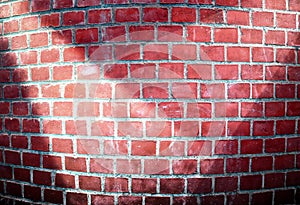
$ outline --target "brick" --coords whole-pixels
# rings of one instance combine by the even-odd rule
[[[141,122],[135,122],[128,121],[124,122],[119,122],[118,125],[118,136],[136,137],[142,137],[143,135],[143,126]]]
[[[51,184],[51,172],[48,172],[35,170],[33,172],[33,183],[41,185],[45,185],[50,186]]]
[[[76,25],[80,25],[84,24],[85,20],[84,17],[85,13],[82,11],[74,12],[76,11],[69,11],[71,12],[67,12],[63,13],[62,20],[63,18],[63,25],[66,26]]]
[[[9,114],[10,110],[10,103],[8,102],[0,102],[0,114]],[[16,110],[12,112],[17,114],[18,112],[16,109],[19,107],[17,103],[14,103],[13,105],[13,109],[14,109]],[[23,104],[24,106],[24,103]]]
[[[90,139],[78,139],[77,142],[77,152],[80,154],[99,154],[100,152],[100,146],[98,140]]]
[[[299,171],[292,171],[294,172],[289,172],[287,173],[286,182],[287,186],[297,186],[297,184],[298,184],[300,180],[299,179]]]
[[[288,32],[288,38],[287,36],[288,40],[287,38],[287,44],[291,46],[299,46],[300,44],[300,39],[298,38],[299,34],[299,32]]]
[[[135,193],[156,193],[156,183],[157,185],[156,179],[144,178],[133,178],[132,181],[132,191]]]
[[[85,60],[85,48],[83,47],[70,47],[68,48],[64,48],[63,53],[63,58],[65,62],[81,62]]]
[[[127,78],[128,74],[127,65],[125,64],[106,64],[104,67],[104,78],[114,79],[118,79]]]
[[[124,40],[126,39],[125,32],[126,34],[125,28],[124,26],[115,26],[111,27],[104,27],[102,30],[103,41],[116,42],[126,41]]]
[[[42,11],[46,11],[50,9],[50,0],[45,0],[47,1],[41,0],[33,0],[31,3],[31,8],[33,12]]]
[[[253,135],[256,136],[273,136],[274,134],[274,121],[254,121],[253,126]]]
[[[288,79],[291,81],[299,81],[300,79],[300,75],[298,71],[300,69],[297,67],[288,67]]]
[[[276,1],[274,0],[267,0],[266,3],[266,8],[269,9],[281,10],[285,10],[286,8],[286,2],[283,0]]]
[[[40,121],[37,119],[23,119],[23,132],[38,133],[40,132]]]
[[[246,172],[250,171],[249,170],[249,165],[250,161],[249,158],[244,158],[240,157],[242,158],[228,158],[226,161],[226,172],[229,173]]]
[[[282,28],[296,28],[296,15],[294,14],[278,13],[276,13],[276,19],[277,27]]]
[[[55,49],[51,49],[43,50],[41,51],[41,55],[40,59],[41,63],[50,63],[59,62],[60,60],[60,54],[59,50],[54,48]]]
[[[127,141],[123,140],[105,140],[104,143],[104,154],[109,155],[124,155],[128,154],[128,152]]]
[[[154,40],[154,36],[155,28],[152,26],[130,26],[129,29],[129,39],[132,41],[152,41]]]
[[[17,148],[21,148],[25,149],[28,148],[28,138],[25,136],[18,135],[14,135],[11,137],[11,141],[12,147]],[[1,136],[2,138],[4,137],[2,136]],[[6,146],[8,146],[7,144]]]
[[[5,126],[5,130],[15,132],[20,132],[20,123],[19,119],[13,118],[6,118],[4,122]]]
[[[172,169],[174,174],[193,174],[197,173],[197,160],[187,160],[183,159],[185,160],[173,160],[172,163]]]
[[[43,167],[49,169],[61,170],[62,168],[62,162],[61,157],[57,156],[47,155],[43,155]]]
[[[247,194],[233,194],[231,195],[227,195],[227,203],[230,204],[234,205],[245,204],[249,203],[249,195]]]
[[[183,37],[183,27],[181,26],[169,25],[165,25],[167,26],[158,26],[157,33],[157,37],[158,41],[170,42],[177,41],[182,41]]]
[[[184,189],[184,179],[174,178],[170,178],[166,179],[160,179],[160,193],[178,193],[183,193]]]
[[[293,84],[276,84],[276,94],[275,94],[277,98],[295,98],[295,85]]]
[[[259,139],[248,139],[250,140],[244,139],[246,140],[241,140],[241,154],[257,154],[262,153],[263,145],[263,140]]]
[[[72,34],[71,30],[62,30],[58,31],[52,31],[51,36],[52,44],[55,45],[59,45],[64,44],[62,45],[71,44],[72,42]]]
[[[120,83],[115,85],[115,98],[120,99],[126,99],[139,98],[140,96],[140,85],[137,83]]]
[[[139,102],[135,103],[130,103],[130,116],[134,118],[151,118],[155,117],[155,103],[150,103]]]
[[[212,112],[211,104],[209,103],[188,103],[187,106],[187,118],[211,118],[211,110]]]
[[[214,137],[225,136],[225,130],[226,126],[225,121],[209,121],[207,122],[202,122],[201,125],[202,131],[202,135],[208,137]]]
[[[229,42],[233,43],[237,43],[238,39],[238,30],[235,28],[215,28],[214,31],[214,41],[217,42],[224,42],[229,43]]]
[[[31,138],[31,149],[41,151],[49,151],[49,137],[33,136]]]
[[[172,22],[196,22],[196,10],[195,8],[179,7],[173,7],[171,13],[171,18]]]
[[[230,155],[237,154],[238,152],[238,141],[236,140],[218,140],[215,142],[214,153],[218,155],[219,154],[223,155],[230,154]]]
[[[199,21],[202,23],[224,23],[224,14],[223,10],[219,9],[200,9],[200,17]]]
[[[62,132],[62,122],[58,120],[43,120],[43,133],[54,134],[61,134]]]
[[[54,3],[53,8],[56,9],[69,8],[73,7],[73,1],[71,0],[55,0]]]
[[[101,4],[101,1],[100,0],[96,0],[88,1],[88,2],[84,0],[80,0],[77,2],[77,6],[79,7],[83,7],[96,6]]]
[[[167,22],[168,20],[168,10],[169,9],[165,8],[145,7],[143,11],[143,22]]]
[[[29,13],[29,2],[27,1],[21,1],[17,2],[14,2],[12,5],[12,15],[19,15]]]
[[[29,70],[20,68],[18,69],[13,70],[12,75],[12,81],[15,82],[24,82],[28,81],[28,71]]]
[[[111,117],[120,118],[127,117],[127,103],[121,102],[116,102],[114,103],[103,103],[103,115],[106,117]]]
[[[103,136],[101,135],[106,136],[113,136],[113,132],[114,122],[108,121],[96,121],[92,123],[92,125],[91,132],[92,136],[100,136],[98,135]]]
[[[60,24],[60,14],[58,13],[53,13],[49,14],[41,15],[40,19],[40,23],[41,27],[58,27]]]
[[[79,44],[91,43],[95,43],[99,41],[98,36],[99,36],[98,31],[99,33],[98,28],[91,28],[87,29],[80,29],[76,30],[76,36],[75,34],[76,43]]]
[[[228,47],[227,50],[227,61],[240,62],[249,62],[250,60],[250,48],[246,47]]]
[[[262,43],[263,35],[263,34],[262,30],[256,29],[250,29],[242,28],[241,31],[241,42],[243,43],[260,44]]]
[[[128,192],[128,179],[124,178],[106,178],[105,181],[105,191],[110,192]]]
[[[249,12],[241,11],[236,11],[231,10],[227,11],[227,20],[228,24],[241,25],[249,25],[250,21]]]
[[[20,152],[16,151],[10,151],[8,150],[4,152],[5,156],[5,162],[8,164],[21,165],[21,161]]]
[[[133,78],[146,79],[155,78],[155,74],[156,68],[155,64],[149,63],[150,64],[147,63],[143,64],[131,64],[130,67],[130,76]]]
[[[238,65],[215,65],[215,79],[218,80],[234,80],[238,79]]]
[[[266,139],[265,142],[265,152],[270,153],[284,152],[285,150],[285,139],[283,138],[278,138],[276,139]]]
[[[283,173],[272,173],[268,174],[265,174],[264,183],[264,187],[267,188],[276,188],[283,187],[284,185],[285,177]]]
[[[132,141],[131,149],[132,155],[143,156],[152,156],[156,154],[156,142],[154,141]]]
[[[293,49],[277,49],[276,56],[276,62],[281,63],[287,63],[294,64],[296,61],[296,57],[295,50]]]
[[[171,122],[169,121],[153,121],[151,120],[146,122],[146,136],[153,137],[170,137],[171,135]]]
[[[63,191],[55,190],[45,189],[44,192],[44,201],[55,203],[59,203],[57,204],[63,203]]]
[[[75,135],[87,135],[87,130],[86,121],[82,120],[74,120],[76,121],[71,120],[67,120],[65,123],[65,126],[66,134]]]
[[[222,195],[215,195],[211,196],[204,196],[200,197],[201,204],[209,204],[212,200],[215,204],[220,205],[224,204],[224,196]]]
[[[234,102],[228,103],[230,102],[216,102],[215,105],[215,117],[237,117],[238,115],[238,103]]]
[[[238,187],[238,178],[236,177],[218,177],[216,178],[215,179],[215,191],[218,192],[225,192],[236,191]]]
[[[115,18],[116,22],[138,22],[139,20],[139,9],[137,8],[120,8],[115,10]]]
[[[296,137],[297,138],[291,138],[287,139],[287,151],[298,151],[300,148],[299,143],[300,139]]]
[[[13,183],[11,182],[7,182],[6,187],[6,193],[13,196],[21,197],[22,195],[22,188],[20,184]]]
[[[103,205],[113,205],[114,203],[114,198],[113,196],[101,195],[91,195],[91,198],[92,204]]]
[[[88,203],[88,199],[87,194],[79,193],[78,193],[67,192],[66,196],[66,200],[67,204],[76,204],[87,205]]]
[[[218,5],[227,6],[238,6],[238,0],[232,0],[228,1],[224,0],[216,0],[216,4]]]
[[[248,121],[232,121],[228,122],[227,134],[230,136],[249,136],[250,134],[250,122]]]
[[[268,30],[266,33],[266,44],[267,44],[284,45],[285,43],[285,33],[284,31]]]
[[[161,79],[179,79],[183,78],[184,74],[184,64],[180,63],[161,63],[159,64],[158,77]]]
[[[274,88],[273,84],[261,83],[263,84],[252,84],[252,98],[273,98],[274,94]]]
[[[289,189],[285,190],[281,190],[275,191],[275,196],[274,201],[276,204],[291,203],[289,204],[294,203],[294,200],[293,200],[295,193],[294,195],[294,190],[292,189]]]
[[[254,102],[255,103],[249,102],[242,102],[241,105],[241,116],[244,117],[262,117],[263,115],[263,105],[262,103],[258,103]]]
[[[221,83],[217,83],[213,84],[201,84],[200,87],[200,92],[201,98],[214,99],[221,99],[225,98],[225,85]]]
[[[4,87],[4,97],[8,99],[13,99],[21,97],[19,95],[19,86],[15,85],[8,85]]]
[[[275,160],[274,167],[276,170],[291,169],[294,167],[294,156],[292,155],[282,155],[280,156],[275,156]]]
[[[254,171],[260,171],[271,170],[272,168],[273,161],[272,157],[264,156],[266,157],[262,156],[264,157],[253,157],[252,160],[252,165],[251,170]]]
[[[101,179],[100,177],[88,176],[79,176],[79,185],[80,189],[88,190],[99,191],[100,191],[101,187]]]
[[[274,26],[274,14],[271,12],[254,12],[252,18],[253,16],[253,25],[256,26],[261,26],[270,27]]]
[[[184,149],[185,143],[181,141],[175,141],[177,142],[171,141],[162,141],[160,142],[159,151],[159,155],[162,156],[184,156]]]
[[[17,20],[10,20],[12,21],[5,22],[3,25],[3,32],[6,33],[11,33],[19,31],[19,21]]]
[[[210,178],[188,178],[187,181],[187,187],[188,193],[196,194],[205,193],[210,193],[212,190],[212,179]]]
[[[162,102],[158,104],[158,116],[161,118],[181,118],[183,115],[183,105],[182,103],[172,102]]]
[[[175,44],[177,45],[173,45],[172,50],[172,59],[175,60],[196,60],[197,56],[196,55],[196,45],[180,44]]]
[[[81,158],[77,157],[78,158],[69,157],[65,157],[65,166],[67,170],[77,171],[82,172],[86,172],[86,160],[85,158]]]
[[[195,83],[174,83],[173,82],[171,91],[172,93],[172,97],[177,99],[182,98],[186,98],[193,99],[197,98],[197,84]]]
[[[96,173],[113,173],[114,170],[113,165],[113,160],[111,159],[95,158],[91,158],[90,163],[90,171]]]
[[[24,52],[20,53],[20,64],[23,65],[36,64],[37,62],[37,52],[35,51],[27,51],[29,52]]]
[[[112,15],[111,13],[111,9],[96,9],[94,10],[89,10],[88,13],[88,23],[91,24],[98,24],[107,23],[111,22]]]
[[[287,115],[290,116],[299,116],[300,114],[299,112],[300,108],[300,103],[298,102],[288,102],[287,105]]]
[[[240,189],[243,190],[250,190],[261,189],[262,187],[262,176],[260,175],[245,175],[240,177]]]
[[[118,173],[125,174],[140,174],[141,172],[142,167],[141,164],[141,160],[137,159],[128,159],[130,160],[124,159],[118,159],[116,165],[117,163],[116,169]]]
[[[76,115],[80,117],[88,117],[88,116],[92,117],[99,116],[99,103],[97,102],[80,102],[79,104],[78,102],[77,109],[77,113]]]
[[[235,99],[242,98],[249,98],[250,96],[250,85],[247,83],[239,83],[235,84],[229,84],[228,87],[228,98],[232,99],[237,98]]]
[[[266,80],[273,80],[271,81],[278,80],[286,80],[286,68],[283,66],[267,66],[266,69]]]
[[[30,182],[30,170],[28,169],[19,168],[15,168],[14,171],[14,177],[16,180],[27,181],[25,182]]]
[[[32,48],[39,47],[48,46],[48,33],[42,32],[44,33],[35,33],[30,35],[30,47]]]
[[[4,5],[0,6],[0,14],[1,12],[0,17],[1,18],[5,18],[10,17],[11,8],[10,5]]]
[[[200,160],[200,173],[203,174],[220,174],[224,173],[224,160],[222,159],[202,159],[204,160]]]
[[[206,61],[224,61],[224,47],[222,46],[200,46],[200,59]]]
[[[97,46],[89,46],[88,51],[88,57],[90,61],[102,61],[111,60],[112,58],[113,53],[112,50],[112,46],[108,45],[101,45]]]
[[[139,60],[140,58],[140,45],[136,44],[131,44],[129,45],[116,45],[114,51],[116,61],[117,60]]]
[[[32,16],[28,17],[22,18],[20,24],[21,22],[21,26],[20,29],[23,31],[31,30],[35,30],[38,29],[38,17],[36,16]]]
[[[159,174],[170,174],[169,168],[170,169],[169,161],[164,159],[145,159],[144,162],[144,174],[150,174],[148,175]]]
[[[16,49],[21,49],[28,48],[27,40],[27,36],[25,35],[20,35],[22,36],[18,36],[12,37],[12,40],[11,49],[15,50]],[[8,45],[7,43],[7,47],[8,49]]]
[[[36,167],[40,167],[40,155],[38,154],[27,153],[23,153],[23,165],[26,166]]]
[[[170,197],[156,196],[147,196],[145,199],[145,205],[155,205],[166,204],[170,204]]]
[[[118,203],[121,205],[137,204],[142,204],[142,197],[138,196],[119,196],[118,199]]]
[[[148,44],[144,46],[144,59],[147,60],[167,60],[169,58],[168,53],[169,53],[168,49],[168,45],[166,44]]]
[[[57,85],[53,84],[54,85],[44,84],[46,85],[42,85],[42,96],[48,98],[59,98],[61,95],[60,91],[60,87],[57,83]],[[47,72],[49,71],[47,70],[46,70]],[[48,76],[48,73],[47,74]]]

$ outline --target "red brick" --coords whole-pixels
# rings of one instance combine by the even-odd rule
[[[211,118],[211,110],[212,112],[211,104],[209,103],[188,103],[187,106],[187,118]]]
[[[37,52],[35,51],[27,51],[29,52],[24,52],[20,53],[20,61],[21,65],[36,64],[37,62]]]
[[[284,45],[285,43],[285,33],[284,31],[268,30],[266,33],[266,44]]]
[[[228,127],[227,132],[229,136],[249,136],[250,134],[250,122],[246,121],[231,121],[229,122],[228,123]]]
[[[103,103],[103,115],[106,117],[111,117],[120,118],[127,117],[127,103],[123,102],[115,102],[113,103]],[[134,112],[133,110],[132,112]]]
[[[233,80],[238,79],[238,65],[215,65],[215,79],[218,80]]]
[[[182,41],[183,37],[183,27],[181,26],[169,25],[165,25],[167,26],[158,26],[157,34],[158,36],[158,41],[172,42],[175,41]]]
[[[120,8],[115,10],[115,18],[116,22],[138,22],[139,20],[139,9],[137,8]]]
[[[34,67],[36,68],[31,68],[32,80],[35,81],[44,81],[49,80],[50,76],[50,74],[49,67]]]
[[[224,21],[223,12],[224,14],[223,10],[219,9],[200,9],[200,17],[199,21],[202,23],[223,23]]]
[[[300,150],[300,146],[298,145],[300,145],[299,141],[300,143],[300,138],[298,137],[294,137],[296,138],[291,138],[287,139],[287,151],[291,152],[294,151],[298,151]]]
[[[83,47],[71,47],[67,48],[64,48],[63,52],[64,60],[64,61],[69,62],[80,62],[85,60],[85,48]]]
[[[13,70],[12,74],[12,78],[13,82],[24,82],[28,81],[28,71],[29,70],[20,68],[18,69]]]
[[[206,193],[210,193],[212,190],[212,179],[210,178],[188,178],[187,181],[187,187],[188,193],[197,194]]]
[[[285,139],[283,138],[278,138],[276,139],[266,139],[265,142],[265,152],[270,153],[284,152],[285,150]]]
[[[48,98],[60,98],[61,96],[60,89],[60,85],[58,84],[54,85],[56,84],[51,85],[47,84],[43,84],[45,85],[42,85],[42,96]]]
[[[89,10],[88,13],[88,23],[90,24],[94,24],[107,23],[111,22],[111,9],[98,9],[96,10]]]
[[[256,136],[273,136],[274,134],[274,121],[254,121],[253,126],[253,135]]]
[[[126,99],[139,98],[140,96],[140,85],[137,83],[120,83],[115,85],[115,98],[120,99]]]
[[[280,13],[276,13],[276,19],[277,27],[282,28],[296,28],[296,15],[294,14]]]
[[[164,194],[170,193],[174,194],[179,193],[183,193],[184,189],[184,179],[174,178],[170,178],[166,179],[160,179],[160,193],[166,193]]]
[[[167,60],[169,58],[168,53],[169,53],[168,49],[168,45],[166,44],[148,44],[144,46],[144,59],[147,60]]]
[[[241,42],[243,43],[260,44],[262,43],[263,35],[263,34],[262,30],[254,29],[250,29],[242,28],[241,31]]]
[[[174,102],[162,102],[158,104],[158,116],[161,118],[179,118],[183,117],[183,104],[179,102],[180,103]]]
[[[132,181],[132,192],[137,193],[156,193],[156,189],[157,181],[156,179],[148,178],[133,178]]]
[[[286,78],[286,68],[283,66],[267,66],[266,69],[266,80],[285,80]]]
[[[114,163],[112,159],[95,158],[91,158],[90,163],[90,170],[91,172],[102,173],[113,173],[114,169],[113,167],[113,163]]]
[[[71,139],[65,139],[55,138],[53,139],[52,140],[52,150],[55,152],[69,153],[73,153],[73,143]]]
[[[300,75],[298,71],[300,69],[297,67],[288,67],[288,79],[291,81],[299,81],[300,79]]]
[[[241,176],[240,179],[240,189],[243,190],[250,190],[261,189],[262,187],[262,176],[260,175],[244,175],[246,176]]]
[[[2,165],[0,165],[0,172],[1,170],[0,174],[1,178],[8,179],[12,179],[12,168],[8,166]]]
[[[55,49],[51,49],[43,50],[41,51],[41,55],[40,59],[41,63],[50,63],[59,62],[60,58],[60,54],[59,50],[54,48]]]
[[[29,13],[29,1],[25,1],[27,0],[23,1],[15,2],[12,4],[12,15],[19,15]]]
[[[215,28],[214,31],[214,41],[217,42],[227,42],[236,43],[238,40],[238,30],[235,28]]]
[[[273,98],[274,96],[274,88],[273,84],[269,84],[265,83],[267,84],[252,84],[252,98]]]
[[[50,186],[52,182],[51,181],[51,172],[42,171],[34,170],[33,173],[33,183],[41,185],[45,185]]]
[[[144,174],[151,174],[149,175],[158,174],[170,174],[169,168],[170,169],[169,165],[169,161],[164,159],[145,159],[144,162]]]
[[[108,121],[96,121],[92,123],[92,125],[91,132],[92,136],[97,136],[101,135],[106,136],[113,136],[113,132],[114,122]]]
[[[287,173],[286,182],[287,186],[297,186],[299,184],[300,180],[299,176],[300,172],[298,171],[292,171],[294,172],[289,172]]]
[[[62,132],[62,122],[58,120],[43,120],[43,133],[56,134],[61,134]]]
[[[249,62],[250,60],[250,48],[246,47],[228,47],[227,50],[227,59],[228,61],[241,62]]]
[[[272,157],[267,157],[267,156],[265,157],[253,157],[252,160],[252,164],[251,171],[255,171],[253,172],[260,171],[271,170],[272,168],[273,161]]]
[[[230,10],[228,11],[227,12],[227,20],[228,24],[241,25],[249,25],[250,21],[249,14],[249,12],[241,11],[236,11]]]
[[[229,173],[246,172],[250,171],[249,170],[249,165],[250,161],[249,158],[228,158],[226,161],[226,172]]]
[[[86,172],[87,169],[86,164],[86,160],[85,158],[81,158],[77,157],[78,158],[69,157],[65,157],[65,166],[67,170],[77,171],[82,172]]]
[[[193,174],[197,173],[197,160],[187,160],[183,159],[185,160],[173,160],[172,163],[172,169],[174,174]]]
[[[49,137],[33,136],[31,138],[31,149],[41,151],[49,151]]]
[[[48,44],[48,33],[42,32],[44,33],[35,33],[30,35],[30,46],[31,48],[40,47],[47,46]]]
[[[170,204],[170,197],[156,196],[147,196],[145,199],[145,205],[153,205]]]
[[[119,122],[118,125],[118,136],[136,137],[142,137],[143,135],[143,126],[141,122],[137,122],[133,121],[134,122],[128,121],[124,122]]]
[[[175,141],[177,142],[171,141],[162,141],[160,142],[159,151],[159,155],[162,156],[184,156],[184,151],[185,143],[182,141]]]
[[[67,12],[63,13],[63,25],[66,26],[76,25],[80,25],[84,24],[85,21],[84,18],[85,13],[82,11],[74,12],[76,11],[69,11],[71,12]]]
[[[263,115],[263,105],[262,103],[252,102],[254,103],[250,102],[242,102],[241,105],[241,116],[244,117],[262,117]]]
[[[216,0],[216,4],[218,5],[227,6],[238,6],[238,0],[228,0],[230,1],[226,0]]]
[[[159,67],[158,76],[161,79],[180,79],[184,77],[184,64],[180,63],[162,63],[158,65],[160,66]]]
[[[76,34],[75,39],[76,37],[76,43],[79,44],[90,43],[94,43],[99,41],[98,36],[98,28],[90,28],[88,29],[80,29],[76,30]]]
[[[21,148],[25,149],[28,148],[28,138],[25,136],[18,135],[14,135],[11,137],[11,141],[12,147],[17,148]],[[4,136],[1,136],[1,137],[5,139]],[[7,147],[9,145],[5,143]],[[1,142],[0,144],[2,144]],[[7,140],[8,142],[8,139]]]
[[[46,11],[50,9],[50,0],[33,0],[31,3],[31,8],[33,12],[40,11]]]
[[[128,144],[126,140],[105,140],[104,143],[104,154],[109,155],[124,155],[128,154]]]
[[[35,115],[42,115],[46,116],[49,115],[50,111],[49,103],[47,102],[36,102],[32,103],[32,114]]]
[[[105,181],[105,191],[108,192],[128,192],[128,179],[124,178],[106,178]]]
[[[132,141],[131,152],[132,150],[132,155],[145,156],[152,156],[156,154],[156,142],[154,141]]]
[[[264,183],[264,187],[267,188],[279,188],[284,186],[285,178],[285,177],[284,173],[272,173],[268,174],[265,174]]]
[[[99,154],[100,152],[100,146],[98,140],[92,139],[77,139],[77,152],[80,154]]]
[[[77,6],[80,7],[81,7],[96,6],[101,4],[101,1],[99,0],[86,1],[84,0],[80,0],[77,2]]]
[[[296,60],[296,56],[295,51],[294,49],[277,49],[276,56],[276,62],[281,63],[288,63],[295,64]]]
[[[224,160],[222,159],[202,159],[204,160],[200,160],[200,173],[203,174],[220,174],[224,173]]]
[[[130,116],[134,118],[151,118],[155,117],[155,103],[138,102],[136,103],[130,103]]]
[[[249,98],[250,96],[250,85],[247,83],[239,83],[235,84],[229,84],[228,87],[228,98],[232,99],[235,98]]]
[[[73,204],[88,205],[88,199],[87,194],[79,193],[77,193],[67,192],[66,197],[66,203],[69,204]]]
[[[291,46],[299,46],[300,44],[300,38],[298,38],[299,34],[299,32],[288,32],[288,35],[287,44]]]
[[[202,132],[202,136],[210,137],[214,137],[225,136],[225,130],[226,126],[225,121],[210,121],[208,122],[202,122],[201,124]]]
[[[73,7],[73,1],[71,0],[55,0],[54,3],[53,8],[56,9],[69,8]]]
[[[233,155],[238,153],[238,141],[236,140],[217,140],[215,143],[214,153],[217,154],[225,155],[228,154]]]
[[[87,135],[87,132],[86,121],[82,120],[74,120],[76,121],[71,120],[67,120],[65,123],[65,126],[66,134],[75,135]]]
[[[40,167],[40,155],[38,154],[27,153],[23,153],[23,165],[26,166],[36,167]]]
[[[297,101],[295,102],[288,102],[287,105],[287,115],[290,116],[299,116],[300,114],[300,110],[299,112],[300,108],[300,104],[298,100],[298,103]]]
[[[5,158],[5,162],[6,164],[10,164],[21,165],[21,161],[20,152],[16,151],[12,151],[6,150],[5,152],[4,150]]]
[[[172,97],[177,99],[182,98],[194,99],[197,98],[197,84],[195,83],[173,83],[172,86]]]
[[[172,9],[171,18],[172,22],[196,22],[196,10],[195,8],[181,7],[173,7]]]
[[[142,165],[141,164],[141,160],[137,159],[128,159],[130,160],[124,159],[117,159],[116,164],[116,172],[122,174],[140,174],[141,172]]]
[[[263,140],[259,139],[248,139],[250,140],[244,139],[246,140],[241,140],[241,154],[257,154],[262,153],[263,145]]]
[[[152,26],[130,26],[129,29],[129,39],[132,41],[150,41],[154,40],[154,27]]]
[[[25,35],[20,35],[22,36],[18,36],[12,37],[11,44],[11,49],[13,50],[17,49],[21,49],[28,48],[27,40],[27,36]]]
[[[11,182],[7,182],[6,185],[6,194],[14,196],[21,197],[22,195],[22,188],[20,184],[13,183]]]
[[[136,44],[132,44],[128,45],[115,45],[114,53],[115,55],[115,59],[118,60],[139,60],[140,58],[140,45]]]
[[[37,119],[23,119],[23,132],[38,133],[40,132],[40,121]]]
[[[106,64],[104,67],[104,78],[108,78],[117,79],[127,78],[128,74],[127,65],[125,64]]]
[[[200,49],[200,59],[206,61],[224,61],[224,47],[222,46],[201,46]]]
[[[151,121],[153,120],[146,122],[146,136],[153,137],[170,137],[171,135],[171,122],[169,121]]]
[[[288,169],[292,169],[294,166],[294,155],[282,155],[280,156],[275,156],[275,160],[274,167],[276,170]]]
[[[238,103],[234,102],[216,102],[215,105],[215,116],[218,117],[237,117],[238,115]]]
[[[285,112],[285,103],[283,102],[266,102],[265,105],[265,115],[268,117],[277,117],[284,116]]]
[[[99,191],[101,190],[101,179],[100,177],[88,176],[79,176],[79,185],[80,189],[88,190]]]
[[[72,102],[54,102],[53,107],[53,115],[56,116],[72,116],[73,104]]]
[[[227,204],[236,205],[243,204],[247,204],[249,201],[249,195],[247,194],[234,194],[232,195],[227,195]]]
[[[126,33],[125,28],[124,26],[115,26],[111,27],[104,27],[102,30],[103,41],[116,42],[125,41],[126,37]]]
[[[29,169],[19,168],[15,168],[14,171],[14,179],[23,181],[30,182],[30,171]]]
[[[201,98],[216,99],[220,99],[225,98],[225,85],[221,83],[215,84],[201,84],[200,87],[201,88],[200,90]]]
[[[57,156],[47,155],[43,155],[43,168],[51,169],[60,170],[62,169],[62,162],[61,157]]]
[[[72,43],[72,34],[71,30],[61,30],[59,31],[52,31],[51,36],[52,44],[54,45],[58,45],[65,44],[63,45],[70,44]]]
[[[271,12],[254,12],[252,18],[253,16],[253,25],[256,26],[262,26],[269,27],[267,26],[271,27],[274,26],[274,14]]]
[[[0,7],[0,18],[5,18],[10,17],[11,8],[10,5],[3,5],[1,6]]]
[[[238,178],[236,177],[216,177],[215,180],[215,191],[218,192],[225,192],[236,191],[238,187]]]
[[[40,23],[41,27],[58,27],[60,24],[60,14],[58,13],[53,13],[49,14],[41,15],[41,16],[40,19],[41,17]]]
[[[138,204],[142,204],[142,197],[140,196],[119,196],[118,199],[118,204],[123,205]],[[135,1],[137,0],[133,0]]]
[[[114,196],[100,195],[92,195],[91,198],[92,204],[103,205],[114,205]]]
[[[9,114],[10,110],[10,103],[8,102],[0,102],[0,114]],[[20,111],[22,110],[18,111],[17,108],[18,108],[23,105],[24,105],[24,103],[20,104],[21,103],[14,103],[13,106],[13,110],[16,110],[12,112],[15,114],[16,114],[19,112],[23,113]]]
[[[172,59],[175,60],[196,60],[197,57],[196,54],[197,53],[196,50],[197,49],[195,45],[183,44],[175,44],[177,45],[173,45],[172,50]]]
[[[5,122],[5,130],[15,132],[13,131],[18,132],[20,131],[20,123],[19,119],[13,118],[6,118],[4,122]]]
[[[36,16],[29,16],[31,17],[26,17],[21,19],[21,25],[20,29],[23,31],[31,30],[35,30],[38,29],[38,17]]]
[[[108,45],[101,45],[97,46],[90,46],[88,49],[88,57],[90,61],[100,61],[111,60],[112,58],[112,46]]]
[[[267,0],[266,3],[266,8],[269,9],[284,10],[286,9],[286,1],[284,0],[274,1],[276,0]]]
[[[44,191],[44,201],[47,201],[48,202],[60,204],[63,203],[63,191],[58,190],[54,190],[46,189]]]
[[[166,8],[149,8],[145,7],[143,11],[143,22],[167,22],[168,20],[168,9]]]
[[[293,189],[288,189],[286,190],[277,190],[275,191],[275,195],[274,202],[277,204],[282,204],[286,203],[290,204],[294,203],[294,197],[295,193]],[[298,194],[299,196],[299,192],[298,190]],[[296,199],[297,201],[299,200],[297,199]]]
[[[276,84],[276,97],[279,98],[295,98],[295,85],[293,84]]]
[[[130,67],[130,76],[133,78],[146,79],[151,78],[155,78],[155,72],[156,68],[155,64],[149,63],[150,64],[146,63],[142,64],[131,64]]]

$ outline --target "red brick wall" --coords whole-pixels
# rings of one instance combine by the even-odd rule
[[[300,2],[296,0],[160,0],[46,0],[16,1],[0,0],[0,53],[1,57],[0,80],[0,194],[2,202],[9,204],[15,200],[30,204],[34,202],[61,204],[144,204],[148,205],[163,204],[287,204],[300,203],[300,128],[300,83],[300,53],[298,49],[300,42]]]

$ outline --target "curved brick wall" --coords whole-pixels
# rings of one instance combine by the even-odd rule
[[[300,137],[300,100],[300,54],[298,50],[300,43],[300,2],[296,0],[164,0],[158,2],[151,0],[55,0],[34,0],[28,1],[0,0],[0,53],[1,57],[0,80],[0,135],[0,188],[1,204],[101,204],[144,204],[148,205],[207,204],[291,204],[300,203]]]

